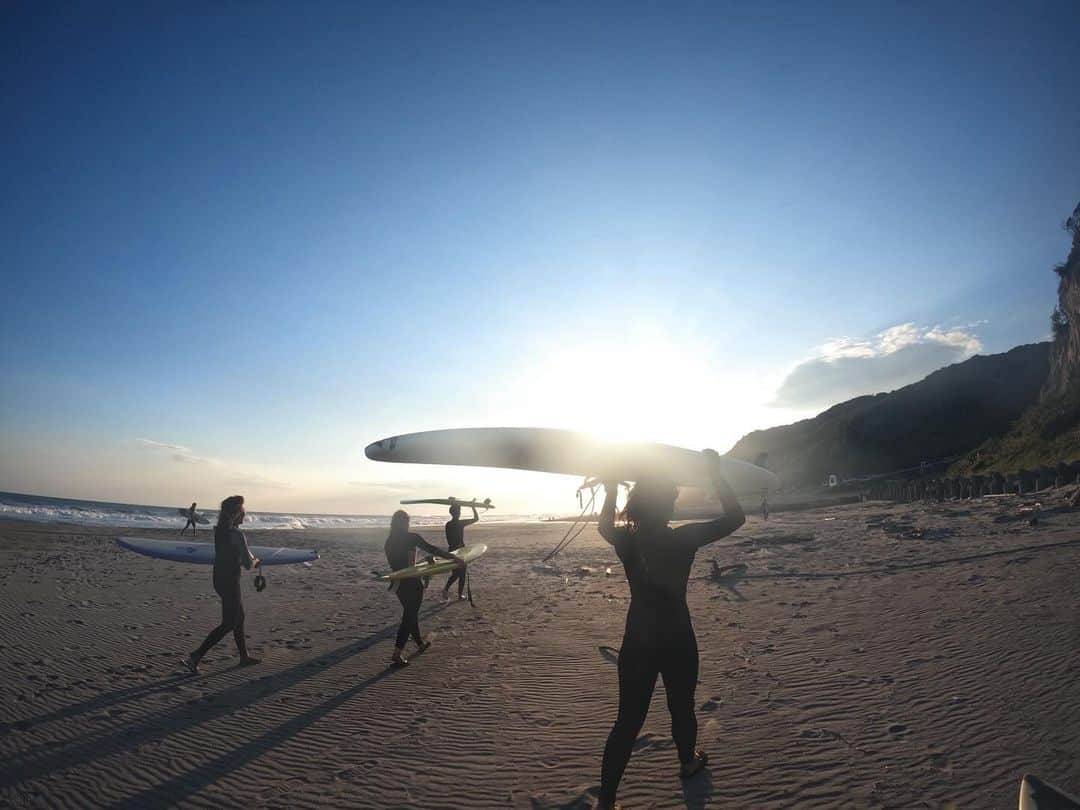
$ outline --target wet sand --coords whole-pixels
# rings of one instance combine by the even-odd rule
[[[230,637],[210,653],[199,677],[185,677],[177,663],[219,619],[209,568],[149,560],[116,548],[110,530],[6,522],[0,531],[0,805],[19,807],[164,806],[589,808],[595,797],[600,755],[617,706],[616,666],[629,590],[614,556],[590,525],[553,568],[538,563],[568,528],[566,524],[475,526],[466,541],[488,543],[490,552],[471,569],[475,606],[439,601],[440,577],[428,592],[420,622],[435,644],[403,670],[387,670],[400,603],[368,574],[382,565],[383,531],[267,531],[250,534],[253,544],[318,547],[323,556],[312,568],[276,567],[263,594],[244,581],[249,643],[261,666],[239,669]],[[702,654],[698,701],[701,746],[712,755],[711,770],[687,783],[680,782],[660,687],[619,794],[626,807],[862,807],[1015,808],[1020,775],[1029,770],[1076,792],[1080,788],[1080,513],[1060,507],[1063,496],[1048,496],[1035,526],[1013,498],[910,507],[877,502],[778,514],[765,525],[755,516],[737,535],[700,551],[689,596]],[[711,560],[747,568],[720,582],[709,578]]]

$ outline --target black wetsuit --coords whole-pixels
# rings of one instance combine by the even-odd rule
[[[619,704],[617,720],[608,738],[603,757],[600,799],[612,803],[624,770],[648,711],[657,676],[662,674],[672,723],[672,734],[682,763],[693,761],[697,732],[694,699],[698,673],[698,648],[686,599],[687,582],[697,549],[719,536],[714,524],[706,523],[648,532],[634,532],[624,528],[615,529],[609,539],[622,563],[630,585],[631,599],[627,614],[624,637],[618,660],[619,686]]]
[[[397,633],[395,647],[403,648],[410,634],[418,644],[422,643],[418,620],[423,594],[424,587],[419,578],[403,579],[397,583],[396,594],[403,607],[403,616]],[[388,562],[392,570],[398,570],[414,565],[416,548],[420,548],[433,555],[443,555],[442,551],[424,541],[417,533],[391,533],[386,542],[384,548]]]
[[[452,519],[445,524],[445,532],[448,548],[451,552],[464,547],[464,527],[475,521],[463,521],[459,519]],[[444,595],[456,581],[458,584],[458,593],[460,598],[465,584],[465,571],[461,567],[454,570],[444,588]]]
[[[245,537],[239,529],[217,526],[215,530],[215,558],[213,568],[213,578],[214,588],[222,600],[222,620],[220,625],[211,631],[196,653],[200,658],[229,632],[233,632],[237,648],[242,657],[248,657],[244,632],[244,612],[241,595],[241,569],[250,567],[251,554]]]

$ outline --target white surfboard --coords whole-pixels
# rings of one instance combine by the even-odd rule
[[[663,444],[608,441],[574,431],[545,428],[467,428],[421,432],[386,438],[369,444],[365,450],[367,457],[376,461],[504,468],[591,477],[603,480],[636,481],[646,477],[664,476],[683,486],[712,487],[707,459],[699,451]],[[773,473],[744,461],[720,456],[721,473],[737,493],[750,494],[778,488],[779,481]]]
[[[376,575],[375,580],[380,581],[393,581],[433,575],[457,569],[457,564],[444,558],[435,557],[430,561],[425,560],[412,566],[383,574]],[[483,544],[473,544],[464,546],[450,553],[467,563],[472,562],[487,552],[487,546]]]
[[[196,564],[213,564],[215,555],[215,547],[213,543],[202,543],[135,537],[115,537],[117,544],[124,549],[157,559]],[[250,546],[250,550],[260,562],[260,566],[268,566],[311,562],[319,558],[317,551],[277,547]]]
[[[491,509],[495,508],[489,497],[483,501],[469,500],[462,500],[452,497],[443,499],[438,498],[422,499],[412,499],[400,500],[399,503],[403,505],[427,504],[434,505],[458,505],[465,508],[487,509]]]

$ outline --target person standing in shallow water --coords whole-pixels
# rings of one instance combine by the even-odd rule
[[[397,633],[391,666],[402,667],[409,663],[404,654],[405,644],[411,635],[421,652],[431,645],[423,640],[419,627],[418,618],[423,598],[424,586],[418,577],[395,581],[391,586],[402,605],[403,616]],[[395,571],[415,565],[415,550],[419,547],[431,555],[457,561],[455,556],[426,542],[417,534],[409,532],[410,520],[408,513],[399,509],[392,515],[389,535],[384,545],[384,550],[391,569]]]
[[[460,504],[452,504],[449,510],[451,518],[445,525],[445,533],[448,544],[448,548],[451,552],[464,547],[464,528],[480,520],[475,506],[472,507],[473,517],[468,520],[460,520],[461,508]],[[458,599],[461,600],[465,598],[463,594],[466,579],[464,566],[455,570],[448,580],[443,590],[442,595],[444,602],[448,599],[451,586],[456,581],[458,585]]]
[[[197,536],[197,530],[196,511],[197,503],[193,501],[187,512],[187,521],[184,528],[182,529],[181,534],[184,535],[188,527],[191,527],[193,532],[193,536]]]
[[[250,569],[259,563],[249,549],[245,536],[238,528],[245,518],[244,496],[234,495],[222,501],[217,523],[214,530],[215,542],[215,554],[213,568],[213,585],[222,602],[222,621],[206,638],[200,647],[182,661],[192,674],[198,673],[199,663],[207,652],[231,631],[240,655],[240,665],[247,666],[258,664],[259,660],[248,655],[245,634],[245,617],[241,595],[241,568]]]
[[[606,497],[599,521],[599,533],[611,544],[622,562],[632,592],[618,664],[619,690],[618,715],[604,749],[598,810],[616,808],[617,789],[646,716],[658,674],[662,676],[671,718],[672,733],[680,760],[680,776],[685,779],[696,775],[707,763],[707,756],[696,748],[697,736],[694,695],[698,676],[698,648],[686,599],[687,583],[697,549],[732,533],[745,523],[745,515],[734,493],[719,473],[719,458],[715,451],[705,451],[724,512],[723,519],[669,528],[678,492],[676,485],[663,479],[639,480],[630,492],[624,512],[625,526],[617,527],[615,523],[618,482],[605,483]]]

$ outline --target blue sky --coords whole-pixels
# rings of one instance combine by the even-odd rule
[[[517,475],[379,465],[362,458],[367,441],[405,431],[470,425],[547,424],[726,450],[744,432],[812,414],[868,386],[898,387],[946,362],[1045,338],[1056,286],[1051,269],[1068,251],[1060,224],[1080,198],[1080,112],[1073,100],[1079,5],[951,4],[872,9],[866,4],[325,4],[69,7],[25,3],[7,10],[0,38],[7,120],[1,131],[4,317],[0,322],[0,490],[159,503],[214,502],[238,487],[263,508],[383,513],[409,493],[490,496],[522,512],[573,506],[564,481]],[[784,381],[806,364],[859,356],[867,372],[807,397]],[[904,376],[881,383],[880,363],[902,348]]]

